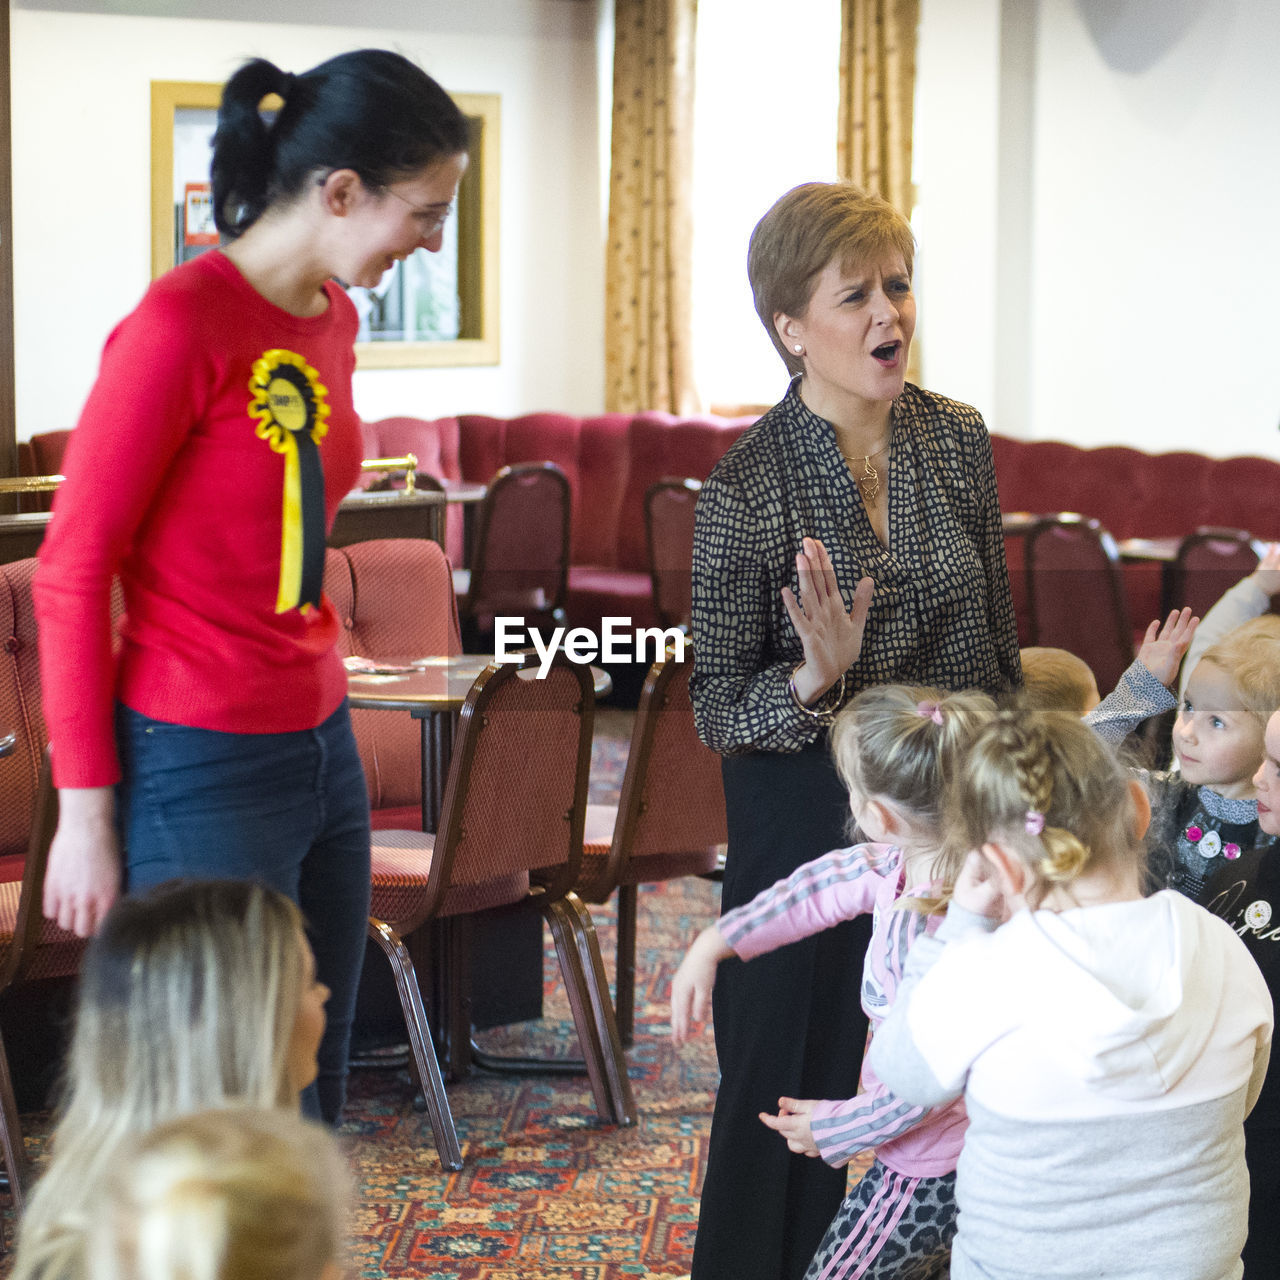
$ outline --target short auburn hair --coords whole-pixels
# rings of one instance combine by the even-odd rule
[[[837,258],[845,269],[880,259],[891,252],[901,255],[909,276],[913,269],[915,242],[909,222],[886,200],[848,182],[811,182],[795,187],[780,198],[759,221],[751,235],[748,254],[748,275],[758,316],[791,374],[802,372],[802,362],[779,338],[773,316],[803,317],[811,300],[815,278]]]

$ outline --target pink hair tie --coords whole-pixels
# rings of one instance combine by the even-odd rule
[[[944,722],[939,703],[931,701],[920,701],[916,707],[917,714],[922,718],[928,719],[938,726],[942,726]]]
[[[1040,836],[1044,829],[1045,823],[1045,815],[1041,812],[1030,808],[1026,813],[1024,823],[1025,829],[1028,834],[1035,836]]]

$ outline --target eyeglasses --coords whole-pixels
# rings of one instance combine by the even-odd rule
[[[383,188],[403,203],[410,209],[419,229],[421,238],[429,239],[442,229],[453,210],[452,204],[429,206],[421,209],[390,187]]]

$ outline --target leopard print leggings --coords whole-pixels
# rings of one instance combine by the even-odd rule
[[[844,1199],[804,1276],[806,1280],[940,1280],[947,1275],[956,1221],[955,1173],[934,1177],[910,1177],[891,1171],[877,1159]]]

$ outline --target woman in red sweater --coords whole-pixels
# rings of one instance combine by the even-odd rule
[[[178,876],[257,878],[297,900],[310,924],[319,979],[332,989],[316,1094],[303,1105],[335,1121],[343,1098],[350,1025],[364,944],[369,888],[369,821],[366,790],[347,712],[345,673],[335,648],[341,620],[321,590],[326,530],[358,474],[362,443],[351,391],[356,312],[339,283],[374,287],[391,264],[420,248],[436,252],[466,159],[467,121],[442,87],[398,53],[364,50],[340,55],[296,77],[259,58],[242,66],[225,86],[213,147],[212,196],[223,244],[160,278],[108,338],[98,378],[71,441],[36,579],[44,699],[61,809],[45,889],[45,914],[87,937],[117,896]],[[120,577],[126,612],[115,651],[110,623],[110,587]],[[261,114],[262,99],[274,92],[284,101],[274,119]]]

